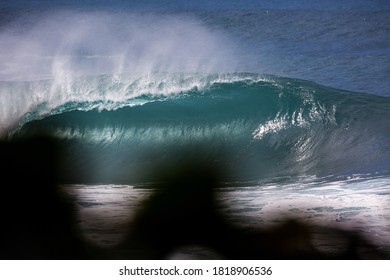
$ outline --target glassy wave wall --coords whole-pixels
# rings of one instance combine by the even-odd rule
[[[12,139],[41,135],[53,136],[60,141],[65,149],[63,181],[83,183],[130,183],[149,181],[148,172],[162,168],[168,163],[179,163],[183,160],[190,160],[195,155],[225,167],[227,181],[247,181],[305,176],[325,177],[388,173],[390,162],[390,98],[324,87],[308,81],[247,73],[215,74],[171,74],[156,73],[138,77],[101,75],[76,78],[71,84],[57,89],[65,98],[55,106],[43,103],[24,115],[13,129],[7,132],[6,137]],[[6,82],[0,86],[28,90],[33,97],[35,92],[53,91],[52,80],[43,80],[36,82]],[[82,92],[80,101],[73,97],[69,92]],[[114,98],[110,97],[112,92],[121,92]]]

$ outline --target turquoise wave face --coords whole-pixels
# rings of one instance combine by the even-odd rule
[[[90,183],[129,183],[149,181],[149,173],[170,163],[191,160],[195,155],[225,168],[227,181],[246,181],[303,176],[348,176],[354,174],[371,174],[390,171],[390,98],[344,91],[325,87],[306,81],[245,73],[219,75],[158,75],[129,80],[115,78],[111,76],[96,76],[79,79],[69,86],[69,92],[84,91],[83,100],[76,100],[70,94],[54,107],[44,103],[22,117],[14,129],[9,131],[8,138],[15,139],[39,135],[47,135],[59,139],[66,151],[63,159],[64,173],[61,178],[65,182]],[[6,85],[37,89],[53,88],[49,80],[36,83]]]

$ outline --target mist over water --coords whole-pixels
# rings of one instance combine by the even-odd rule
[[[32,16],[31,21],[19,26],[16,22],[1,33],[1,44],[2,64],[7,66],[1,70],[0,80],[26,80],[48,78],[58,79],[60,75],[70,76],[125,73],[147,73],[151,71],[202,72],[231,71],[234,64],[234,58],[225,59],[232,50],[232,43],[220,33],[209,29],[200,22],[190,16],[158,15],[151,13],[138,14],[114,12],[70,12],[44,13],[37,19]]]
[[[15,20],[0,30],[0,84],[0,133],[16,122],[20,117],[29,112],[35,111],[38,106],[42,111],[57,107],[67,102],[85,102],[103,98],[106,102],[127,99],[129,94],[128,85],[141,82],[156,86],[164,79],[170,79],[169,75],[173,73],[221,73],[234,71],[236,64],[233,54],[235,50],[234,43],[221,32],[209,28],[191,16],[156,15],[152,13],[86,12],[64,11],[66,12],[45,13]],[[97,97],[101,81],[97,78],[94,83],[90,79],[86,86],[81,80],[86,76],[109,75],[113,91],[108,90]],[[165,77],[160,75],[159,79],[150,78],[153,73],[165,73]],[[127,92],[126,98],[122,93]]]

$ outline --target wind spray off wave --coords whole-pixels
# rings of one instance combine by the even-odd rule
[[[129,91],[127,87],[143,87],[142,83],[148,83],[150,87],[158,87],[159,81],[148,81],[148,74],[157,72],[172,73],[218,73],[232,71],[236,65],[233,56],[234,46],[223,33],[212,30],[190,16],[142,14],[99,12],[72,12],[44,14],[14,20],[0,30],[0,62],[2,66],[0,70],[0,135],[16,123],[26,114],[39,110],[47,112],[69,102],[88,102],[92,99],[100,99],[107,102],[117,102],[127,100],[140,92]],[[88,79],[85,83],[86,77],[106,74],[110,76],[109,88],[101,89],[99,79]]]

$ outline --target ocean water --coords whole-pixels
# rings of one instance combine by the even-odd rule
[[[5,142],[45,135],[57,139],[64,148],[58,180],[74,195],[80,209],[81,223],[96,242],[115,244],[123,231],[110,222],[114,216],[124,222],[129,219],[133,201],[121,198],[136,197],[141,200],[148,191],[139,187],[154,180],[153,173],[168,165],[191,161],[195,155],[224,169],[223,184],[230,187],[219,189],[219,200],[225,203],[225,210],[232,221],[238,220],[241,227],[263,227],[290,216],[321,225],[351,229],[361,233],[384,250],[389,251],[390,191],[390,7],[389,1],[282,1],[160,1],[0,1],[0,136]],[[99,229],[105,225],[107,229],[103,234]],[[101,223],[88,228],[92,221]],[[118,190],[126,192],[116,197]],[[106,203],[87,203],[99,200]],[[93,213],[93,220],[85,212]]]

